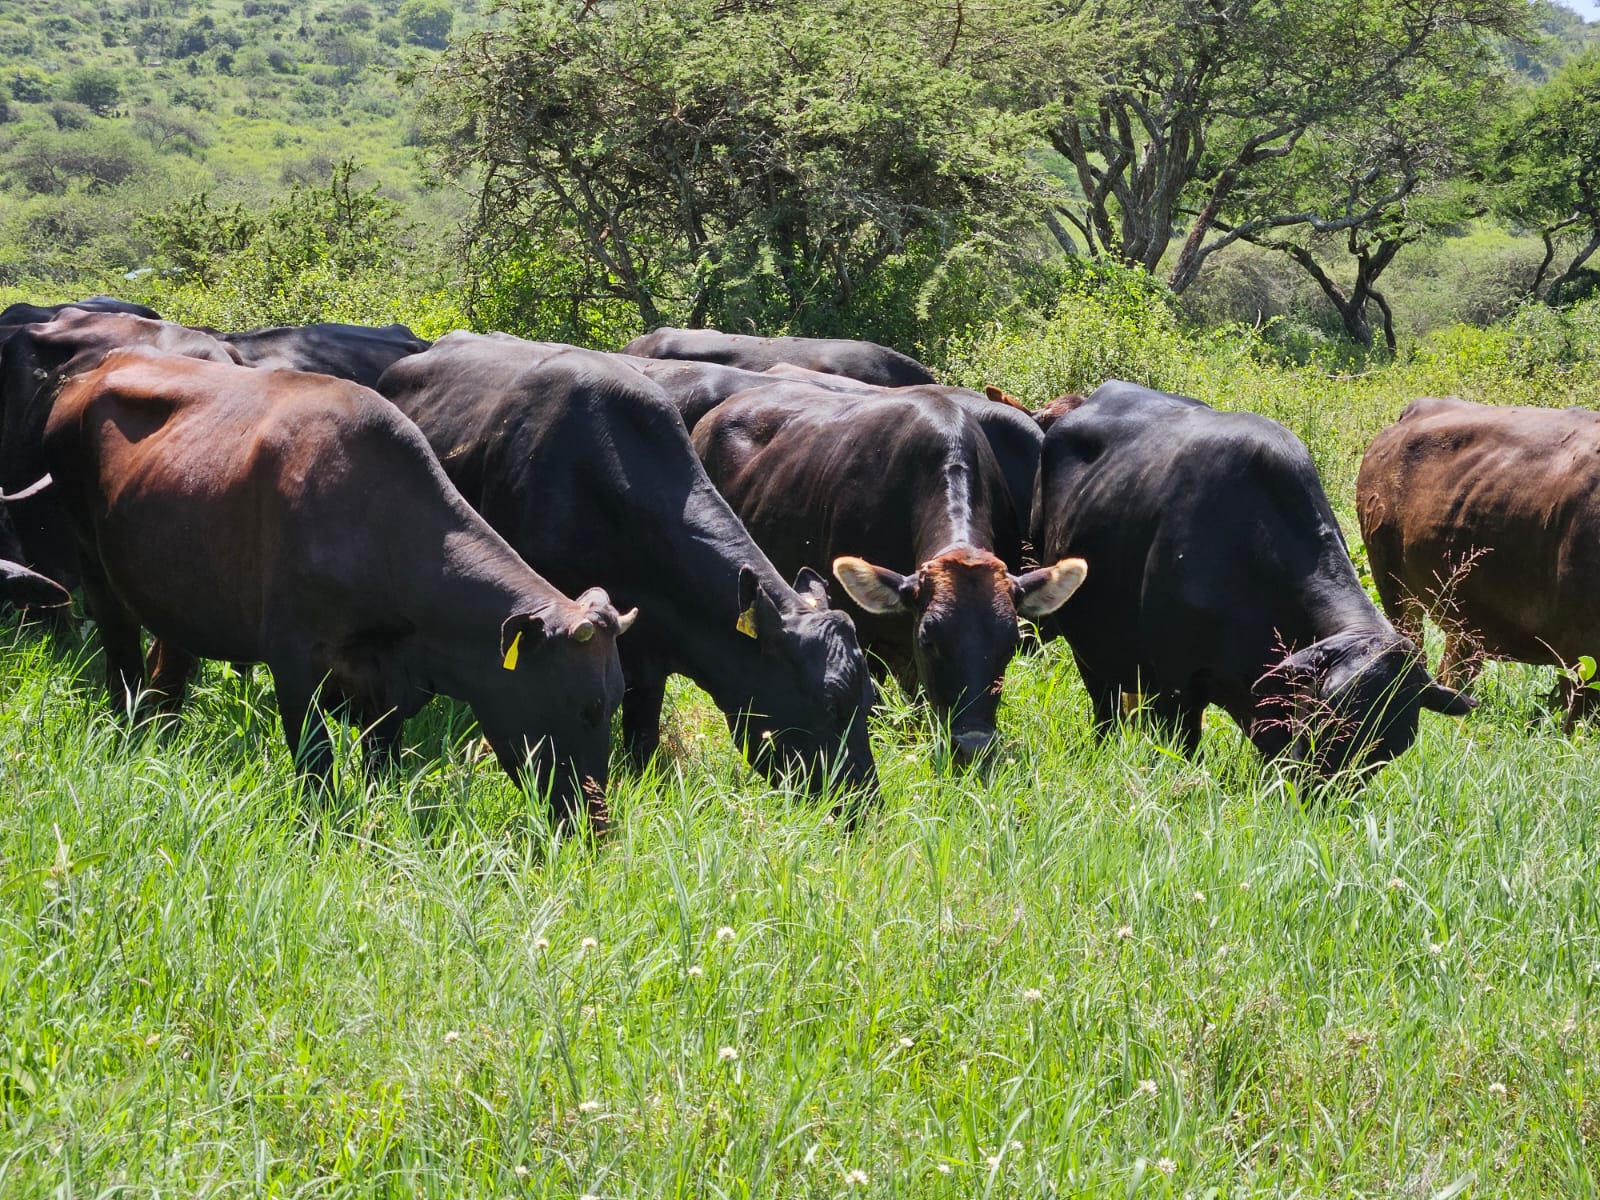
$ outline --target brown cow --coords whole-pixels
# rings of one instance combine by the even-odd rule
[[[269,665],[290,749],[309,772],[326,780],[332,765],[328,731],[319,709],[343,702],[376,739],[368,763],[381,767],[393,757],[403,720],[439,692],[468,702],[504,768],[517,778],[531,754],[537,779],[564,818],[585,792],[592,818],[603,821],[610,720],[623,690],[615,639],[628,626],[598,588],[570,601],[527,566],[457,493],[416,427],[376,393],[351,382],[291,370],[263,371],[134,349],[111,352],[99,367],[66,383],[50,416],[44,447],[81,551],[86,607],[100,625],[109,685],[116,700],[141,688],[140,627],[159,637],[166,651],[151,689],[159,694],[186,675],[190,656]]]
[[[1418,633],[1424,611],[1447,633],[1440,679],[1459,687],[1471,681],[1486,657],[1569,667],[1582,656],[1600,654],[1600,412],[1519,407],[1489,407],[1457,399],[1426,398],[1411,402],[1396,423],[1379,434],[1365,454],[1357,480],[1358,515],[1380,599],[1396,623]],[[1564,687],[1569,730],[1593,692],[1568,679]]]

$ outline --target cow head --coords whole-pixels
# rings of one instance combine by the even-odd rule
[[[1416,738],[1422,708],[1460,717],[1476,706],[1473,700],[1434,681],[1423,666],[1420,652],[1412,642],[1394,633],[1334,635],[1287,656],[1258,680],[1253,689],[1258,703],[1249,731],[1251,739],[1267,758],[1283,754],[1326,779],[1347,771],[1360,778],[1406,750]]]
[[[525,765],[532,768],[538,789],[548,790],[556,815],[564,823],[583,801],[597,830],[607,822],[604,793],[608,775],[611,718],[622,698],[623,679],[615,641],[632,623],[637,610],[619,616],[603,589],[591,588],[575,601],[562,600],[541,610],[517,613],[504,620],[500,633],[498,663],[471,702],[486,737],[503,767],[519,781]]]
[[[833,783],[875,794],[878,780],[868,738],[867,719],[877,697],[852,621],[846,614],[829,608],[825,581],[814,571],[802,567],[791,595],[773,595],[748,565],[740,571],[738,631],[753,641],[763,667],[750,680],[751,703],[741,711],[728,713],[729,724],[750,762],[775,782],[798,771],[810,790],[821,790]]]
[[[964,763],[973,760],[992,744],[1004,673],[1019,641],[1018,616],[1037,619],[1056,611],[1084,581],[1087,569],[1083,559],[1071,558],[1021,576],[1010,575],[1001,559],[986,551],[963,546],[929,559],[912,575],[903,575],[856,557],[839,557],[833,563],[834,574],[858,605],[873,614],[902,614],[915,626],[912,641],[917,680],[940,720],[949,726],[956,758]]]

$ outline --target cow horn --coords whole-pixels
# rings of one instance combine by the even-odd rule
[[[620,636],[628,631],[634,623],[638,615],[639,609],[635,607],[619,615],[618,622],[618,636]]]
[[[594,624],[587,618],[578,622],[571,630],[571,638],[581,644],[589,642],[595,634]]]
[[[0,502],[14,502],[29,498],[43,491],[53,483],[53,478],[51,474],[47,473],[39,479],[16,493],[10,494],[0,493]]]

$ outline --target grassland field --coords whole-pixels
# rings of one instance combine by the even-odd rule
[[[1213,711],[1195,762],[1136,725],[1100,745],[1065,645],[1030,646],[1007,675],[1000,756],[986,771],[952,772],[917,706],[891,690],[873,733],[884,788],[881,809],[847,834],[819,803],[765,784],[746,769],[707,698],[685,684],[670,693],[666,754],[648,774],[614,773],[607,840],[553,837],[541,810],[482,755],[464,709],[439,701],[408,725],[405,769],[396,784],[310,799],[293,782],[266,675],[211,665],[178,724],[136,724],[107,705],[90,628],[22,626],[8,616],[0,626],[0,1196],[847,1197],[1580,1197],[1600,1194],[1600,749],[1594,727],[1563,737],[1545,702],[1553,671],[1492,665],[1468,720],[1426,716],[1420,741],[1357,798],[1308,804]],[[1415,395],[1446,392],[1496,402],[1600,405],[1600,307],[1433,335],[1390,365],[1356,375],[1274,365],[1247,328],[1194,335],[1166,316],[1085,300],[1029,325],[980,331],[952,347],[944,371],[962,383],[998,382],[1034,403],[1114,374],[1282,419],[1307,442],[1350,534],[1354,470],[1365,443]]]

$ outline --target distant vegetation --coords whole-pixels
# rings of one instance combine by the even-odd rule
[[[1600,230],[1599,28],[1544,0],[1431,0],[1425,7],[1232,4],[1228,22],[1211,22],[1193,0],[1095,6],[921,6],[902,0],[777,0],[773,3],[537,0],[498,7],[478,0],[114,0],[65,4],[20,0],[0,13],[0,292],[41,300],[106,289],[136,295],[186,318],[230,325],[318,318],[407,319],[433,332],[466,324],[611,346],[660,321],[875,337],[936,360],[974,328],[1048,312],[1063,290],[1134,267],[1161,281],[1149,294],[1202,329],[1246,321],[1287,359],[1349,364],[1456,323],[1491,325],[1531,298],[1567,304],[1594,291]]]

